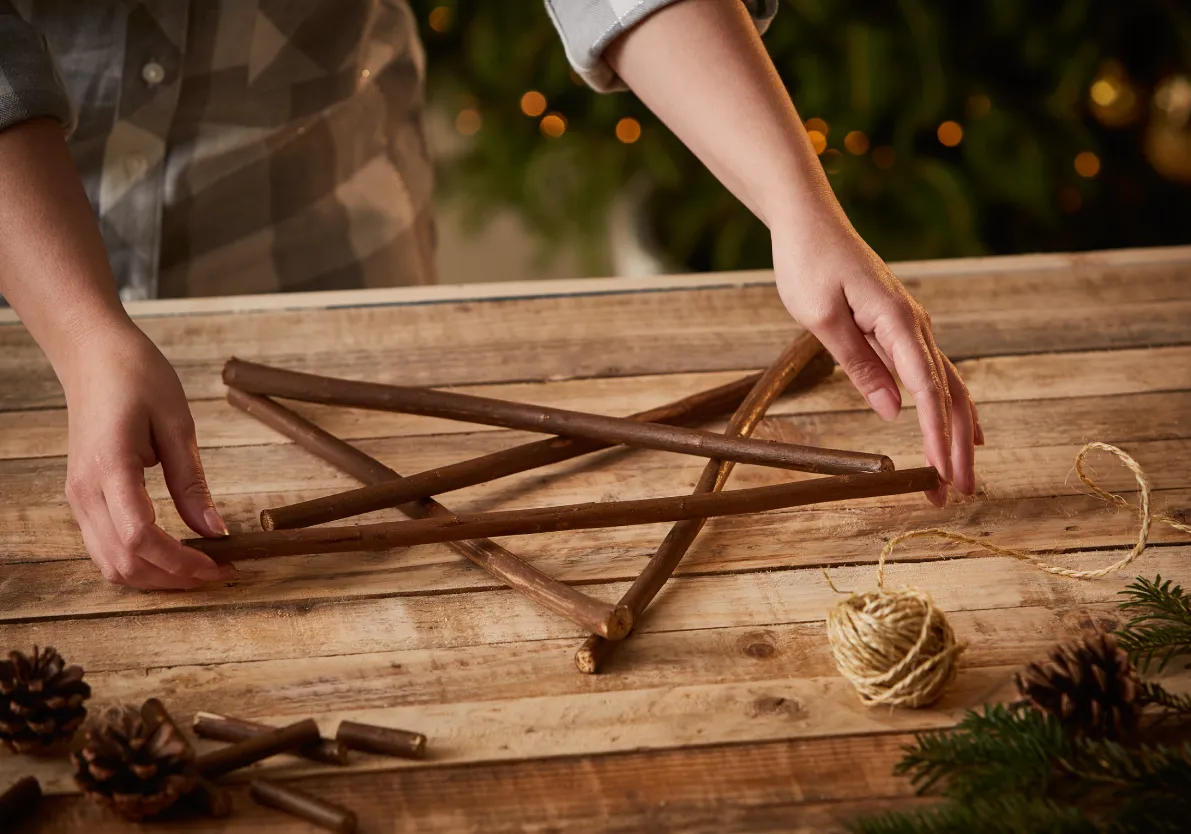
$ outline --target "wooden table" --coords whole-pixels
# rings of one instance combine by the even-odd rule
[[[880,544],[896,531],[937,524],[1019,548],[1064,547],[1064,563],[1085,568],[1107,563],[1135,538],[1135,518],[1081,493],[1071,468],[1074,453],[1089,438],[1118,444],[1137,457],[1153,481],[1158,509],[1188,507],[1191,497],[1191,247],[899,265],[898,274],[932,313],[940,346],[956,360],[980,406],[989,445],[978,453],[979,496],[939,511],[912,495],[713,521],[606,674],[583,676],[571,664],[578,630],[502,587],[446,546],[246,563],[237,582],[193,593],[148,594],[106,585],[86,559],[62,492],[67,434],[61,391],[36,346],[10,316],[0,336],[0,647],[52,644],[87,669],[97,704],[161,696],[181,721],[202,709],[276,722],[313,715],[330,731],[342,716],[423,731],[431,738],[424,764],[360,756],[348,773],[276,760],[270,769],[360,813],[363,831],[833,831],[855,815],[920,803],[891,769],[914,730],[949,725],[967,708],[1010,695],[1012,671],[1088,621],[1115,623],[1114,594],[1137,573],[1191,583],[1191,543],[1161,526],[1136,569],[1099,581],[1071,581],[963,547],[915,543],[895,553],[890,581],[928,588],[970,645],[952,692],[933,710],[864,709],[834,669],[824,637],[824,613],[837,601],[820,568],[845,589],[870,589]],[[599,280],[135,304],[140,324],[176,365],[192,402],[210,484],[234,529],[252,529],[259,509],[355,484],[224,403],[219,367],[231,355],[334,375],[439,386],[615,414],[634,412],[763,367],[796,332],[764,272],[642,280]],[[449,506],[483,509],[677,494],[689,490],[703,464],[676,454],[613,451],[449,496]],[[838,373],[813,391],[780,401],[757,434],[765,438],[889,453],[901,469],[922,460],[914,412],[884,425]],[[298,410],[400,470],[411,472],[508,446],[527,435],[420,418],[299,406]],[[556,576],[612,601],[641,568],[667,527],[655,526],[508,539],[510,548]],[[31,831],[134,831],[75,795],[64,764],[0,756],[0,786],[32,771],[55,795]],[[170,830],[308,831],[310,827],[255,805],[241,791],[231,820],[171,826]],[[1105,457],[1096,468],[1104,486],[1136,494],[1129,473]],[[778,482],[791,473],[740,466],[731,482],[738,487]],[[183,533],[156,471],[148,483],[165,527]]]

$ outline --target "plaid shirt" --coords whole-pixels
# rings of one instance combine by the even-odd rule
[[[0,130],[25,119],[50,115],[72,131],[69,144],[96,213],[123,299],[368,287],[433,282],[432,167],[422,131],[424,59],[411,11],[401,0],[0,0]],[[605,47],[642,17],[673,0],[546,0],[573,66],[598,90],[621,87],[601,56]],[[771,18],[776,0],[757,1],[765,8],[751,8],[762,27]]]

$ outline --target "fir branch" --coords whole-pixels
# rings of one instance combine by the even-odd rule
[[[1097,828],[1074,806],[1058,804],[1050,800],[1012,794],[964,803],[949,802],[926,810],[902,813],[887,813],[861,820],[854,829],[859,834],[1096,834]]]
[[[1142,704],[1152,704],[1163,708],[1171,712],[1182,714],[1191,714],[1191,695],[1172,693],[1160,684],[1153,682],[1146,682],[1142,683],[1141,700]]]
[[[1139,577],[1121,593],[1129,598],[1119,606],[1123,610],[1138,612],[1116,632],[1121,647],[1127,651],[1140,672],[1147,672],[1155,663],[1160,673],[1174,657],[1191,653],[1191,599],[1179,585],[1172,585],[1171,580],[1163,581],[1160,575],[1152,581]]]
[[[983,712],[969,711],[954,729],[920,734],[915,745],[906,748],[906,755],[894,770],[897,775],[909,775],[912,782],[922,794],[941,783],[944,795],[960,799],[970,799],[1005,793],[1044,795],[1054,771],[1052,762],[1069,753],[1069,744],[1058,721],[1024,706],[986,705]]]

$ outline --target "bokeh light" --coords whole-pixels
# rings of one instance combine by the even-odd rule
[[[937,132],[938,139],[944,146],[953,147],[959,145],[963,137],[963,129],[957,122],[949,120],[939,125]]]
[[[831,149],[824,152],[821,156],[821,161],[827,174],[833,174],[837,173],[841,170],[843,161],[843,155],[839,150]]]
[[[482,119],[480,113],[475,108],[466,108],[458,112],[455,121],[455,126],[457,131],[466,136],[470,136],[475,134],[480,130],[482,123]]]
[[[811,142],[816,154],[821,155],[826,150],[827,144],[826,134],[816,129],[810,129],[807,134]]]
[[[567,124],[565,117],[558,113],[551,113],[543,117],[540,123],[540,129],[543,134],[551,138],[560,138],[565,132]]]
[[[531,90],[523,94],[520,101],[520,106],[523,113],[528,116],[536,118],[546,111],[547,103],[545,96],[541,93],[537,91]]]
[[[443,33],[449,29],[451,24],[451,9],[445,6],[437,6],[429,12],[428,21],[429,25],[432,30],[439,33]]]
[[[858,129],[850,132],[845,136],[844,143],[845,148],[851,153],[855,155],[861,155],[867,152],[870,143],[866,135]]]
[[[615,132],[617,139],[623,143],[628,144],[636,142],[641,137],[641,127],[639,122],[635,118],[627,117],[619,120],[616,125]]]
[[[878,146],[873,150],[872,155],[873,162],[878,168],[887,169],[891,168],[895,162],[896,156],[894,149],[888,146]]]
[[[827,122],[820,118],[815,117],[805,121],[805,127],[808,131],[817,131],[826,137],[830,133],[830,128]]]
[[[1074,168],[1079,175],[1086,178],[1090,178],[1095,176],[1100,172],[1101,164],[1099,157],[1094,153],[1090,151],[1084,151],[1077,154],[1074,160]]]

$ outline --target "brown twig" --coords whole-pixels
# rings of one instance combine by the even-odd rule
[[[587,439],[821,474],[837,474],[884,471],[892,468],[892,463],[884,456],[751,439],[727,437],[712,432],[495,399],[435,389],[398,386],[338,379],[275,368],[232,358],[224,367],[224,381],[230,386],[258,394],[333,405],[406,413]]]
[[[317,826],[342,834],[351,834],[357,829],[357,818],[354,812],[295,788],[264,779],[255,779],[250,784],[250,796],[260,804],[290,814]]]
[[[279,729],[273,726],[222,715],[204,712],[199,712],[194,715],[192,729],[196,736],[224,742],[239,742],[251,737]],[[321,738],[315,745],[295,751],[297,756],[316,762],[341,766],[348,764],[347,749],[344,744],[334,739]]]
[[[654,523],[750,513],[832,501],[930,490],[938,487],[938,474],[932,467],[911,470],[825,477],[800,482],[722,492],[630,501],[579,504],[476,514],[460,514],[452,518],[434,517],[420,520],[363,525],[238,534],[218,539],[190,539],[183,542],[221,562],[292,555],[373,550],[491,536],[518,535]]]
[[[725,431],[726,435],[748,436],[755,428],[767,410],[789,383],[822,347],[812,335],[804,334],[790,344],[760,377],[733,415]],[[678,521],[621,600],[638,617],[671,575],[705,524],[705,517]],[[612,644],[592,635],[582,644],[575,657],[576,666],[583,672],[593,675],[614,650]],[[708,494],[722,491],[734,466],[731,461],[708,461],[693,494]]]
[[[350,748],[355,750],[410,759],[421,759],[425,756],[426,736],[422,734],[404,730],[360,723],[351,721],[342,721],[337,730],[336,739]]]
[[[321,738],[317,724],[310,718],[287,726],[258,735],[196,757],[196,767],[202,776],[211,779],[280,753],[292,752],[306,748],[318,742]]]
[[[614,640],[623,638],[631,627],[631,618],[626,607],[612,605],[593,598],[531,566],[506,549],[487,539],[478,538],[451,542],[455,549],[503,583],[583,628],[587,632]],[[353,446],[323,430],[309,421],[269,399],[229,388],[228,401],[293,440],[304,449],[361,481],[375,483],[400,478],[397,473]],[[415,519],[437,518],[454,519],[456,515],[430,497],[400,505],[397,509]]]
[[[438,495],[605,449],[616,444],[596,440],[556,437],[525,444],[394,480],[359,478],[372,485],[291,505],[263,510],[260,517],[262,527],[267,530],[313,526],[397,505],[426,496]],[[679,425],[688,425],[714,418],[739,405],[760,378],[760,374],[755,374],[631,416],[629,420]],[[805,384],[831,372],[830,356],[820,353],[827,360],[809,367],[797,380]]]

